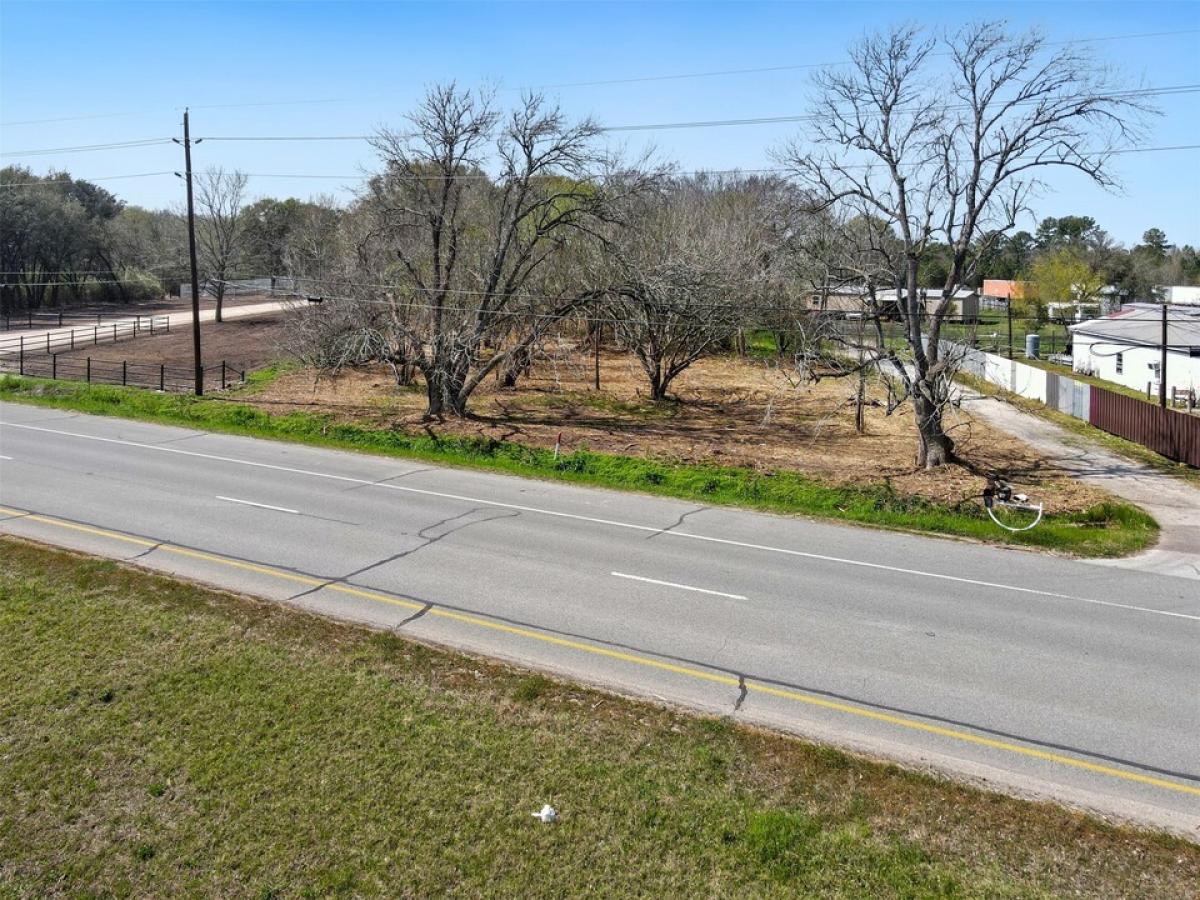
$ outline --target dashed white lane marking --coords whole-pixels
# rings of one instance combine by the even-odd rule
[[[615,577],[639,581],[657,585],[722,597],[738,600],[748,600],[745,596],[709,589],[660,580],[629,574],[614,572],[609,573]]]
[[[299,511],[292,509],[246,500],[222,496],[217,495],[216,499],[238,504],[261,508],[291,514],[299,515]]]
[[[775,553],[856,567],[885,571],[1030,595],[1158,615],[1200,622],[1200,615],[1145,607],[1070,595],[1021,586],[987,581],[765,545],[589,516],[534,507],[353,477],[138,442],[58,430],[33,425],[0,422],[0,426],[15,428],[198,458],[257,468],[267,469],[421,495],[430,496],[639,531],[659,534],[667,538],[686,539]]]

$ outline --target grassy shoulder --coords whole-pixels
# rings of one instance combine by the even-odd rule
[[[704,895],[895,897],[1186,896],[1200,880],[1200,848],[1179,839],[1113,826],[1058,807],[1004,797],[717,719],[694,717],[495,664],[103,561],[3,538],[0,547],[0,677],[8,687],[0,697],[0,895],[230,895],[267,897],[349,895],[687,896]],[[529,815],[547,801],[562,814],[559,823],[546,827]]]
[[[557,456],[550,450],[489,438],[412,434],[398,430],[335,422],[328,415],[308,412],[269,413],[229,398],[203,398],[84,383],[0,376],[0,399],[236,434],[419,459],[445,465],[465,466],[719,504],[830,519],[906,531],[944,535],[1044,549],[1085,557],[1107,557],[1131,554],[1153,544],[1159,529],[1153,519],[1134,505],[1109,501],[1076,513],[1046,516],[1037,529],[1016,533],[1002,531],[989,520],[978,502],[950,506],[900,494],[883,486],[831,486],[801,474],[784,471],[765,473],[746,468],[675,462],[579,450]]]
[[[1108,433],[1075,417],[1050,407],[1039,401],[1023,397],[967,373],[960,372],[954,377],[957,381],[981,394],[999,398],[1021,410],[1049,421],[1068,431],[1117,454],[1193,484],[1200,486],[1200,470],[1183,463],[1170,460],[1139,444]]]

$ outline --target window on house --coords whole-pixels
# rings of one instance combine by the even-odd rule
[[[1123,374],[1123,352],[1118,352],[1115,357],[1116,365],[1116,374]]]

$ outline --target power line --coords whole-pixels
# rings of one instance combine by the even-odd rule
[[[171,143],[173,138],[163,138],[143,139],[119,142],[50,148],[41,148],[17,151],[8,151],[0,152],[0,156],[9,157],[24,157],[65,153],[84,152],[123,149],[133,149]]]
[[[671,130],[728,126],[771,124],[785,124],[824,120],[824,114],[804,114],[764,117],[689,121],[601,126],[597,130],[605,133],[653,130]],[[362,141],[374,139],[378,135],[216,135],[206,136],[203,140],[229,142],[306,142],[329,141]],[[1109,96],[1119,98],[1130,98],[1200,93],[1200,83],[1112,92]],[[965,109],[968,107],[960,106],[952,109]]]
[[[515,90],[539,90],[654,82],[803,70],[848,64],[851,60],[840,60],[835,62],[791,64],[630,77],[546,84],[523,87]],[[391,99],[389,93],[336,98],[257,101],[192,105],[192,109],[223,109],[351,103],[362,100]],[[110,118],[128,117],[152,113],[148,108],[135,111],[87,114],[36,119],[0,121],[0,128]],[[1047,42],[1044,46],[1052,46],[1180,36],[1200,33],[1200,29],[1178,30],[1112,35]]]
[[[0,127],[11,127],[77,121],[137,116],[155,114],[161,109],[146,109],[135,111],[86,114],[36,119],[0,121]]]
[[[602,126],[598,130],[602,132],[627,132],[653,130],[672,130],[713,127],[795,123],[822,120],[822,114],[798,114],[781,116],[729,119],[706,120]],[[0,152],[2,157],[25,157],[66,153],[130,149],[137,149],[171,143],[175,139],[167,137],[84,145]],[[199,139],[212,141],[235,142],[311,142],[372,140],[376,135],[218,135]],[[1112,97],[1129,98],[1189,94],[1200,92],[1200,84],[1186,84],[1162,87],[1113,92]]]
[[[641,83],[698,78],[719,77],[734,75],[759,74],[830,67],[850,64],[852,60],[841,60],[836,62],[781,65],[668,74],[570,82],[533,86],[533,89],[554,89]],[[1200,33],[1200,29],[1187,29],[1183,30],[1116,35],[1051,42],[1046,42],[1046,46],[1094,43],[1119,40],[1186,35]],[[941,53],[933,55],[944,56],[949,54]]]
[[[36,186],[43,187],[70,187],[73,182],[89,182],[141,178],[174,175],[174,171],[161,171],[157,172],[140,173],[91,177],[71,176],[71,181],[67,182],[54,180],[52,175],[46,176],[48,180],[21,182],[0,182],[0,188]]]

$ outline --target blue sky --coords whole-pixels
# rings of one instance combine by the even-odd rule
[[[522,86],[744,68],[836,62],[863,32],[903,20],[948,27],[976,18],[1005,18],[1018,29],[1037,25],[1052,41],[1200,28],[1200,2],[958,3],[321,3],[19,2],[0,0],[0,123],[0,151],[12,151],[176,135],[183,105],[192,106],[193,135],[364,134],[385,123],[398,125],[429,82],[453,79],[466,86],[492,82],[509,98]],[[791,71],[549,89],[571,115],[592,115],[607,125],[803,114],[810,94],[808,71]],[[1146,227],[1161,226],[1175,243],[1200,243],[1200,151],[1127,155],[1117,164],[1124,192],[1109,194],[1077,175],[1058,173],[1035,206],[1038,215],[1089,214],[1123,243],[1136,243]],[[254,195],[347,194],[355,175],[374,162],[365,143],[209,143],[196,147],[195,166],[218,164],[254,173],[352,176],[323,180],[257,177],[250,182]],[[632,150],[651,139],[661,156],[694,169],[772,166],[768,152],[801,128],[793,124],[659,131],[627,139]],[[1198,83],[1200,33],[1102,42],[1095,49],[1136,81],[1156,86]],[[3,159],[43,170],[53,167],[92,177],[178,169],[181,152],[171,144],[144,148]],[[1162,116],[1151,123],[1148,145],[1200,144],[1200,93],[1161,99]],[[130,202],[159,207],[180,201],[179,180],[169,176],[101,182]],[[223,108],[219,105],[335,99],[339,102]],[[28,125],[15,122],[70,116],[103,117]]]

